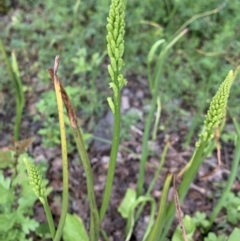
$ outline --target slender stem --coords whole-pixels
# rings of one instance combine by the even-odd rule
[[[100,229],[100,231],[102,235],[104,241],[110,241],[110,240],[107,235],[104,229]]]
[[[157,132],[159,125],[160,118],[161,114],[161,101],[160,96],[158,96],[157,101],[157,110],[156,117],[155,121],[154,126],[152,137],[152,140],[155,141],[157,136]]]
[[[99,221],[99,217],[94,190],[93,176],[92,169],[91,167],[89,158],[87,153],[85,147],[81,132],[78,128],[72,128],[74,137],[77,147],[80,156],[83,164],[84,170],[86,174],[86,178],[89,202],[91,215],[90,222],[90,240],[92,241],[96,241],[98,240],[100,224]]]
[[[161,233],[164,226],[164,222],[166,214],[166,206],[169,189],[171,182],[172,178],[172,174],[168,174],[165,180],[163,191],[161,197],[160,204],[156,220],[154,225],[147,239],[147,241],[163,240],[165,239],[160,239]]]
[[[169,15],[168,20],[169,23],[172,24],[172,20],[174,17],[178,9],[179,2],[178,4],[176,1]]]
[[[74,28],[77,29],[75,28],[79,27],[78,18],[78,11],[81,1],[82,0],[76,0],[76,1],[74,5],[73,11],[74,21]]]
[[[53,219],[51,211],[48,203],[47,198],[45,198],[43,204],[43,208],[44,206],[45,213],[47,217],[48,224],[52,238],[52,240],[54,240],[55,234],[55,228]]]
[[[159,56],[156,66],[157,68],[154,80],[153,96],[152,98],[150,110],[147,117],[145,126],[144,130],[143,141],[142,151],[140,163],[139,174],[137,186],[137,194],[139,197],[142,193],[143,186],[145,178],[145,168],[149,150],[148,149],[148,142],[150,133],[151,125],[153,119],[158,97],[159,92],[159,88],[162,72],[162,68],[164,63],[164,59],[165,59],[169,49],[185,34],[186,34],[187,30],[183,30],[180,34],[175,37],[164,49]]]
[[[102,138],[97,136],[92,135],[91,138],[95,140],[97,140],[101,142],[106,143],[111,145],[112,143],[113,142],[107,139]],[[130,149],[120,144],[119,145],[119,149],[125,150],[127,152],[132,154],[136,157],[138,157],[138,154]]]
[[[8,59],[8,58],[5,47],[4,46],[2,41],[1,40],[0,38],[0,49],[2,53],[4,59],[8,72],[9,76],[11,77],[15,84],[16,80],[15,81],[16,77],[14,73],[11,65]]]
[[[170,145],[170,141],[169,143],[168,141],[164,147],[161,157],[160,162],[157,169],[151,182],[149,185],[148,189],[146,194],[149,195],[153,188],[155,183],[156,183],[157,179],[158,178],[164,164],[166,159],[166,155]]]
[[[22,117],[22,113],[25,101],[24,93],[23,91],[22,82],[20,78],[20,75],[17,61],[16,56],[14,52],[12,52],[12,70],[15,77],[14,80],[16,91],[17,98],[16,109],[16,114],[14,130],[14,135],[16,140],[20,139],[19,138],[21,122]]]
[[[153,188],[155,183],[156,183],[157,178],[158,178],[164,164],[166,157],[167,152],[170,145],[170,142],[167,142],[165,146],[162,154],[161,157],[158,167],[150,184],[149,185],[148,189],[146,193],[146,196],[149,196]],[[141,204],[141,205],[137,211],[135,220],[137,221],[140,216],[141,212],[143,211],[144,205],[145,204]]]
[[[238,125],[235,119],[233,119],[235,127],[237,134],[237,142],[235,147],[234,156],[229,178],[228,179],[223,192],[220,199],[217,204],[214,208],[210,216],[209,221],[210,219],[210,224],[209,228],[211,227],[218,214],[223,206],[224,201],[225,203],[226,198],[230,191],[234,181],[238,172],[238,168],[240,161],[240,132],[238,126]]]
[[[68,189],[68,167],[67,148],[66,137],[64,119],[64,112],[62,98],[61,92],[60,83],[56,74],[58,65],[58,55],[55,59],[54,74],[54,83],[57,102],[59,117],[60,132],[61,140],[62,158],[63,184],[62,209],[60,219],[55,236],[54,241],[59,241],[61,238],[65,221],[68,209],[68,198],[69,194]]]
[[[22,116],[22,113],[23,107],[19,101],[18,99],[16,102],[16,114],[14,128],[14,138],[17,140],[19,140],[20,128]]]
[[[226,2],[225,2],[218,7],[212,10],[208,11],[198,14],[195,15],[189,19],[176,31],[175,35],[177,35],[190,24],[199,18],[205,17],[216,13],[218,12],[225,7],[226,7]],[[175,8],[175,5],[174,6]]]
[[[19,139],[20,125],[21,124],[22,112],[24,104],[24,94],[22,88],[22,84],[20,79],[17,75],[19,72],[18,71],[16,59],[15,55],[13,53],[12,57],[14,61],[13,61],[15,65],[16,70],[18,73],[15,73],[13,68],[10,63],[7,55],[6,50],[0,38],[0,50],[2,53],[8,72],[9,75],[13,82],[16,92],[16,116],[14,130],[14,137],[17,141]]]
[[[105,187],[103,199],[100,211],[100,220],[102,221],[105,215],[109,202],[111,194],[115,169],[117,156],[120,139],[120,122],[121,118],[120,105],[120,92],[118,89],[118,94],[116,99],[115,97],[115,105],[114,122],[114,126],[112,144],[111,152],[110,157],[109,166],[107,174],[106,185]]]
[[[170,5],[168,0],[165,0],[165,3],[168,15],[170,14]]]
[[[196,175],[198,170],[204,159],[202,157],[204,150],[205,147],[207,143],[206,141],[202,141],[200,145],[197,149],[192,158],[191,157],[192,163],[193,164],[187,169],[182,182],[181,183],[178,190],[179,196],[179,201],[182,202],[186,195],[192,182]],[[164,239],[172,223],[175,216],[175,206],[173,200],[169,205],[167,209],[165,227],[164,225],[164,230],[161,237],[161,240],[165,240]]]
[[[145,171],[146,161],[148,154],[148,142],[150,131],[152,119],[154,114],[155,106],[155,97],[154,99],[153,97],[151,106],[150,111],[146,120],[145,128],[143,138],[143,142],[141,159],[140,164],[138,180],[137,190],[137,194],[139,197],[142,193],[143,186],[145,177]]]

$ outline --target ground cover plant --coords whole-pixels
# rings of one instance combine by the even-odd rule
[[[97,42],[100,50],[86,48],[81,48],[71,56],[72,46],[79,47],[79,17],[80,1],[73,2],[71,12],[64,1],[60,1],[56,14],[52,20],[58,30],[60,15],[73,12],[73,20],[60,21],[63,27],[69,23],[73,30],[69,38],[48,32],[41,44],[50,42],[50,47],[62,51],[62,58],[56,58],[54,68],[48,71],[54,84],[58,106],[57,110],[53,91],[48,93],[44,90],[34,115],[33,121],[40,124],[42,129],[36,128],[43,137],[43,141],[48,148],[61,143],[62,151],[63,190],[62,207],[55,220],[53,209],[47,200],[47,193],[43,184],[43,180],[37,166],[26,157],[22,159],[15,158],[15,163],[25,162],[28,171],[30,182],[45,210],[49,229],[37,232],[37,224],[28,229],[23,229],[23,234],[29,238],[38,236],[45,238],[50,235],[53,240],[60,240],[63,232],[63,240],[79,240],[98,240],[98,236],[108,241],[109,233],[104,222],[114,188],[113,182],[120,150],[124,150],[138,160],[136,172],[135,188],[129,188],[128,184],[115,207],[126,221],[125,235],[122,231],[121,240],[134,239],[134,228],[140,221],[142,216],[150,213],[148,225],[141,225],[142,234],[136,240],[164,240],[168,237],[172,240],[236,240],[239,231],[236,227],[238,223],[237,209],[239,200],[235,198],[227,205],[231,189],[237,174],[239,159],[239,133],[238,120],[226,120],[226,105],[230,88],[237,75],[237,69],[229,72],[229,63],[237,67],[236,55],[229,57],[230,52],[223,53],[227,63],[221,63],[222,74],[229,73],[222,85],[219,71],[215,81],[211,75],[211,85],[203,71],[198,72],[195,62],[189,67],[190,62],[187,57],[186,74],[195,76],[194,85],[186,79],[183,82],[183,89],[178,85],[171,85],[168,80],[174,74],[171,67],[182,73],[179,69],[187,50],[182,52],[174,51],[184,45],[183,39],[190,34],[197,42],[198,47],[197,52],[204,55],[201,60],[209,61],[208,56],[220,54],[204,52],[195,31],[202,28],[194,24],[203,19],[218,23],[222,22],[221,13],[236,9],[226,2],[216,5],[214,1],[192,6],[191,13],[187,11],[181,12],[181,8],[186,8],[187,2],[171,4],[163,2],[161,20],[165,27],[160,26],[156,15],[152,14],[152,21],[139,20],[132,33],[143,26],[155,26],[157,30],[154,41],[146,47],[144,44],[152,38],[147,29],[138,34],[135,47],[132,39],[128,41],[131,32],[125,22],[134,23],[150,5],[133,1],[127,4],[127,9],[132,7],[138,10],[132,15],[137,18],[133,21],[125,8],[125,1],[112,1],[108,19],[107,32],[107,60],[104,50],[104,41],[98,35],[95,39],[97,24],[93,26],[87,24],[86,28],[90,32],[84,40],[90,46]],[[208,210],[208,217],[192,216],[181,217],[181,205],[202,163],[216,148],[219,165],[221,160],[219,141],[226,123],[235,129],[235,147],[232,151],[231,171],[221,198],[212,197],[216,203],[216,207]],[[140,119],[140,130],[136,119],[130,127],[134,127],[142,136],[142,148],[134,151],[121,145],[121,110],[120,106],[124,104],[121,94],[127,88],[125,76],[144,72],[143,61],[146,61],[145,75],[148,71],[148,86],[151,98],[144,100],[146,118]],[[101,110],[107,101],[114,120],[106,126],[113,129],[112,140],[96,137],[111,145],[111,150],[107,178],[102,181],[102,196],[95,191],[94,178],[97,178],[86,149],[87,144],[78,124],[79,115],[88,133],[94,126]],[[195,148],[191,150],[194,155],[188,154],[189,163],[177,167],[177,171],[164,170],[167,154],[174,144],[166,137],[166,143],[161,139],[163,149],[153,148],[159,137],[160,129],[165,135],[168,127],[175,126],[176,130],[188,120],[190,112],[186,112],[187,108],[194,108],[194,116],[191,120],[192,125],[181,141],[181,147],[188,146],[194,138]],[[85,214],[84,222],[72,210],[69,214],[69,188],[73,185],[70,181],[72,172],[68,177],[68,168],[83,167],[86,177],[85,189],[77,187],[87,194],[90,208],[88,212],[88,205],[82,210]],[[3,39],[9,34],[14,35],[13,29],[21,29],[22,37],[30,27],[22,19],[21,11],[12,17],[12,25],[4,31]],[[90,15],[100,19],[109,10],[109,4],[103,3],[96,6],[91,1],[82,8],[92,11]],[[214,226],[214,222],[222,208],[226,209],[228,224],[224,225],[225,229],[222,234]],[[50,11],[55,7],[51,3],[43,4],[40,0],[30,4],[39,14],[44,14],[43,9]],[[149,158],[161,157],[160,162],[155,165],[156,169],[153,173],[153,178],[147,174]],[[233,87],[228,116],[238,116],[238,110],[231,101],[238,93],[238,89]],[[32,36],[33,43],[39,36],[39,31],[47,32],[51,26],[42,26],[40,22],[32,21],[38,35]],[[67,153],[77,151],[80,155],[81,164],[76,161],[76,155],[70,155],[76,163],[68,163]],[[159,178],[161,183],[158,189],[162,191],[160,199],[151,195]],[[180,11],[184,20],[182,25],[175,29],[174,20]],[[33,65],[31,70],[38,72],[40,78],[47,78],[45,72]],[[113,94],[106,89],[107,81],[98,81],[106,78],[107,71],[111,80],[109,84]],[[4,177],[10,171],[13,181],[12,166],[4,166]],[[210,97],[214,95],[210,90],[212,85],[220,87],[213,99]],[[171,224],[175,215],[175,209],[180,229]],[[215,5],[213,9],[192,14],[196,10]],[[148,57],[134,61],[137,56],[142,56],[148,46]],[[174,62],[166,67],[166,62],[174,57],[175,61],[180,55],[180,62]],[[168,202],[167,197],[170,189],[173,189],[173,201]],[[17,102],[16,111],[21,114],[23,102]],[[203,129],[197,142],[196,128],[198,129],[203,125]],[[225,142],[232,139],[229,129],[225,134]],[[20,37],[20,44],[15,42],[15,47],[24,47],[25,43]],[[7,153],[1,152],[1,162],[6,162]],[[46,51],[45,61],[51,62],[50,52]],[[12,78],[12,74],[7,75],[3,67],[2,75],[7,79]],[[203,124],[202,114],[207,111],[211,99],[210,107]],[[26,93],[31,93],[31,87],[22,85]],[[217,167],[209,174],[205,178],[213,177]],[[137,68],[135,73],[131,69],[136,61]],[[229,32],[228,40],[234,37],[234,32]],[[68,114],[64,116],[63,102]],[[5,3],[5,11],[12,7]],[[179,120],[181,124],[176,124],[181,115],[186,117]],[[2,91],[7,86],[3,80]],[[55,192],[50,198],[54,200],[54,196],[59,195]],[[19,117],[16,125],[19,133]],[[60,131],[57,131],[57,121],[60,125]],[[84,86],[78,93],[79,84]],[[61,83],[58,76],[62,79],[66,89]],[[104,25],[107,21],[96,21]],[[125,61],[125,72],[121,72]],[[122,59],[124,50],[127,58]],[[10,188],[3,183],[3,189]],[[99,16],[98,9],[104,10]],[[12,224],[13,230],[19,225]],[[24,62],[19,62],[19,70]],[[140,92],[140,100],[145,92]],[[199,98],[199,103],[191,100]],[[208,35],[204,32],[203,36],[207,39]],[[27,70],[25,75],[33,73]],[[41,118],[37,117],[36,113],[40,113]],[[65,131],[64,122],[68,123]],[[177,97],[173,102],[168,100]],[[21,6],[29,7],[20,2]],[[3,48],[8,50],[6,43]],[[199,91],[194,90],[199,85]],[[170,123],[166,120],[172,117]],[[75,83],[77,79],[83,81]],[[34,86],[39,88],[38,82]],[[77,113],[74,109],[81,109]],[[125,34],[126,41],[122,40]],[[21,186],[16,187],[21,191]],[[19,75],[18,69],[15,74]],[[182,101],[179,105],[180,96]],[[226,34],[222,33],[224,39]],[[46,119],[41,123],[42,118]],[[180,74],[178,78],[183,78]],[[103,227],[99,224],[103,222]]]

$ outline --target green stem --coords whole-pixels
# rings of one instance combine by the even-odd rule
[[[149,185],[148,189],[146,193],[146,196],[149,196],[153,188],[155,183],[156,183],[157,178],[158,178],[164,164],[166,159],[166,155],[169,147],[170,146],[170,142],[167,142],[164,148],[163,152],[161,156],[161,159],[159,163],[158,167],[150,184]],[[144,206],[144,204],[142,204],[139,208],[136,214],[136,219],[135,217],[136,222],[140,216],[141,212],[142,213]]]
[[[189,189],[189,188],[195,177],[199,168],[203,162],[204,158],[202,158],[203,154],[205,148],[207,143],[206,141],[202,141],[197,149],[193,155],[192,159],[191,157],[192,163],[188,169],[187,169],[182,182],[181,183],[178,190],[179,196],[179,200],[181,203],[184,199]],[[166,220],[163,233],[160,240],[164,240],[165,237],[167,233],[170,228],[172,223],[175,216],[175,206],[173,200],[169,205],[167,209],[166,218]]]
[[[11,65],[8,59],[7,55],[6,50],[0,38],[0,49],[2,53],[4,59],[8,72],[9,76],[11,77],[14,82],[15,84],[16,82],[16,77],[14,73]]]
[[[168,15],[170,14],[170,5],[168,0],[165,0],[165,3]]]
[[[224,190],[222,194],[220,199],[217,204],[214,208],[210,216],[209,221],[210,219],[210,224],[209,228],[211,227],[218,214],[223,206],[224,202],[225,202],[226,198],[230,191],[234,181],[238,172],[238,168],[240,161],[240,131],[237,123],[235,119],[233,119],[235,128],[237,133],[237,142],[235,147],[234,156],[229,178],[228,179]]]
[[[19,140],[20,127],[22,115],[22,111],[24,106],[25,99],[24,101],[24,93],[22,89],[22,84],[19,75],[19,73],[16,58],[13,52],[12,57],[12,59],[14,66],[14,68],[9,61],[8,57],[7,56],[6,50],[0,38],[0,50],[2,53],[8,72],[9,75],[13,82],[15,88],[16,94],[16,114],[14,130],[14,138],[17,140]],[[15,68],[15,71],[14,73],[14,69]]]
[[[161,113],[161,100],[159,96],[158,95],[157,102],[157,110],[156,117],[155,121],[154,126],[152,137],[152,141],[155,141],[157,136],[157,132],[158,130],[159,124]]]
[[[166,206],[169,189],[171,182],[172,178],[172,174],[168,174],[165,180],[165,181],[162,194],[161,197],[160,204],[156,220],[154,225],[147,239],[147,241],[163,240],[165,239],[160,239],[161,233],[164,226],[164,222],[166,213]]]
[[[225,2],[218,7],[212,10],[198,14],[195,15],[188,20],[176,31],[175,35],[177,35],[182,31],[190,24],[199,18],[205,17],[216,13],[218,12],[225,7],[226,7],[226,3]],[[175,5],[174,6],[175,8]],[[174,13],[175,15],[175,12]]]
[[[158,97],[159,88],[162,72],[162,67],[164,63],[164,59],[165,59],[169,49],[188,31],[184,30],[171,41],[164,49],[159,56],[156,66],[157,66],[157,69],[154,80],[153,97],[152,97],[150,110],[147,117],[145,126],[144,130],[143,141],[142,151],[140,163],[139,173],[137,187],[137,194],[139,197],[142,193],[143,186],[145,178],[145,168],[149,150],[148,147],[148,142],[150,134],[151,124],[153,119]]]
[[[97,136],[92,135],[92,137],[91,135],[92,139],[97,140],[101,142],[106,143],[111,145],[112,143],[113,142],[107,139],[102,138]],[[133,154],[136,158],[138,157],[137,153],[126,147],[120,144],[119,145],[119,149],[125,150],[127,152]]]
[[[114,176],[116,164],[116,162],[118,150],[120,139],[120,122],[121,118],[120,105],[120,90],[118,89],[117,99],[116,97],[115,100],[115,105],[114,122],[114,126],[112,144],[111,152],[110,157],[109,166],[107,174],[106,185],[105,187],[103,199],[100,211],[100,220],[102,221],[105,215],[109,202],[111,194]]]
[[[78,11],[81,1],[82,0],[76,0],[75,4],[74,5],[73,11],[74,21],[74,29],[77,29],[79,27],[78,18]]]
[[[110,241],[110,240],[107,235],[104,229],[100,229],[100,231],[104,241]]]
[[[43,205],[45,212],[45,213],[47,217],[48,224],[52,238],[52,240],[54,240],[55,234],[55,228],[53,219],[51,211],[46,197],[44,199]]]
[[[16,114],[14,128],[14,138],[17,140],[19,140],[20,127],[21,123],[22,115],[23,106],[21,106],[21,105],[18,100],[16,103]]]
[[[159,176],[161,171],[166,159],[166,155],[170,145],[170,141],[169,143],[168,141],[164,147],[161,157],[160,162],[157,169],[151,182],[149,185],[148,189],[146,194],[149,195],[153,188]]]
[[[54,241],[59,241],[61,238],[65,221],[68,209],[68,198],[69,194],[68,189],[68,167],[67,148],[66,137],[64,119],[64,113],[62,99],[60,85],[59,81],[56,75],[54,75],[54,83],[57,102],[59,117],[60,132],[61,140],[62,160],[63,183],[62,206],[62,209],[60,219],[55,236]]]
[[[78,128],[74,128],[72,127],[74,137],[77,147],[80,156],[83,164],[84,170],[86,174],[86,178],[89,202],[91,215],[90,222],[90,240],[92,241],[96,241],[98,240],[100,224],[99,221],[98,209],[97,208],[95,195],[94,190],[93,176],[92,169],[90,163],[89,157],[85,148],[85,147],[82,135],[79,129]]]
[[[14,81],[15,83],[15,87],[17,94],[16,112],[16,116],[14,130],[14,134],[17,141],[19,138],[21,121],[22,117],[22,113],[25,101],[25,99],[22,84],[20,77],[20,75],[17,61],[16,56],[14,52],[12,52],[12,70],[15,77]]]
[[[179,3],[175,2],[171,12],[169,15],[168,20],[169,23],[172,24],[172,20],[174,17],[178,9],[178,4]]]

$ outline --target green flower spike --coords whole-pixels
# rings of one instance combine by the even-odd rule
[[[227,103],[229,95],[230,89],[234,79],[234,75],[232,70],[231,70],[224,81],[220,86],[216,94],[213,98],[212,100],[204,122],[204,129],[202,133],[200,135],[200,142],[203,141],[207,141],[213,138],[213,132],[216,127],[220,124],[224,116],[225,116]],[[199,145],[199,143],[196,144]]]
[[[113,91],[113,97],[108,97],[107,100],[114,117],[112,146],[111,149],[109,165],[104,193],[102,203],[99,214],[101,222],[103,220],[109,205],[110,198],[112,190],[117,157],[119,146],[120,140],[120,136],[121,106],[121,90],[127,82],[123,77],[120,71],[123,65],[124,42],[124,38],[125,30],[124,31],[125,24],[124,20],[125,14],[125,4],[126,0],[112,0],[107,21],[108,22],[106,27],[107,29],[107,49],[110,60],[110,64],[108,66],[108,71],[111,78],[111,83],[110,81],[109,86]]]
[[[123,66],[123,62],[122,58],[124,50],[124,39],[125,29],[124,31],[125,25],[124,19],[125,15],[125,1],[123,0],[112,0],[112,3],[110,7],[109,16],[107,19],[108,24],[107,25],[108,34],[107,35],[107,39],[108,45],[107,43],[108,54],[110,58],[111,66],[110,68],[115,72],[119,72]]]
[[[38,169],[33,162],[28,160],[25,158],[24,157],[24,161],[28,174],[29,178],[29,182],[33,189],[33,190],[42,203],[43,204],[45,203],[46,195],[46,191],[43,185],[42,177]]]
[[[114,114],[114,105],[116,104],[116,100],[121,90],[127,83],[127,82],[120,73],[121,69],[124,64],[122,57],[124,52],[124,44],[125,24],[124,20],[125,14],[125,0],[112,0],[109,13],[107,28],[108,33],[106,39],[107,37],[107,47],[108,53],[110,60],[110,65],[108,65],[108,71],[112,81],[109,87],[113,89],[114,97],[114,102],[111,97],[108,98],[108,102]]]

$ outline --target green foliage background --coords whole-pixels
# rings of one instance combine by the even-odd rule
[[[133,0],[127,2],[126,20],[125,69],[126,75],[137,81],[139,76],[147,77],[146,62],[146,57],[151,46],[156,41],[163,38],[169,41],[182,24],[195,15],[225,5],[221,11],[213,15],[198,19],[188,26],[189,30],[186,36],[181,39],[170,52],[165,64],[163,77],[160,92],[164,112],[171,117],[170,127],[174,127],[181,116],[181,121],[186,122],[190,127],[189,117],[202,114],[211,97],[228,71],[235,67],[239,58],[240,34],[240,16],[238,12],[240,5],[238,0],[227,1],[211,0],[201,0],[197,1],[185,0],[180,1],[156,0],[143,1]],[[89,110],[82,113],[84,118],[88,118],[93,114],[102,115],[103,106],[107,107],[106,102],[108,77],[106,69],[106,18],[110,1],[102,0],[94,1],[66,0],[60,0],[56,3],[52,1],[35,0],[29,1],[21,0],[10,3],[6,1],[0,22],[1,36],[7,50],[16,52],[23,82],[28,83],[35,78],[44,85],[50,81],[46,69],[52,66],[54,56],[60,55],[61,59],[58,75],[63,76],[65,85],[84,89],[88,91],[87,95],[81,92],[79,99],[74,101],[76,106],[80,102],[85,106],[80,109]],[[12,91],[9,85],[11,81],[8,76],[1,55],[0,58],[0,71],[1,75],[0,86]],[[238,88],[234,88],[230,100],[230,110],[235,114],[239,114],[239,108],[236,108],[237,104]]]

